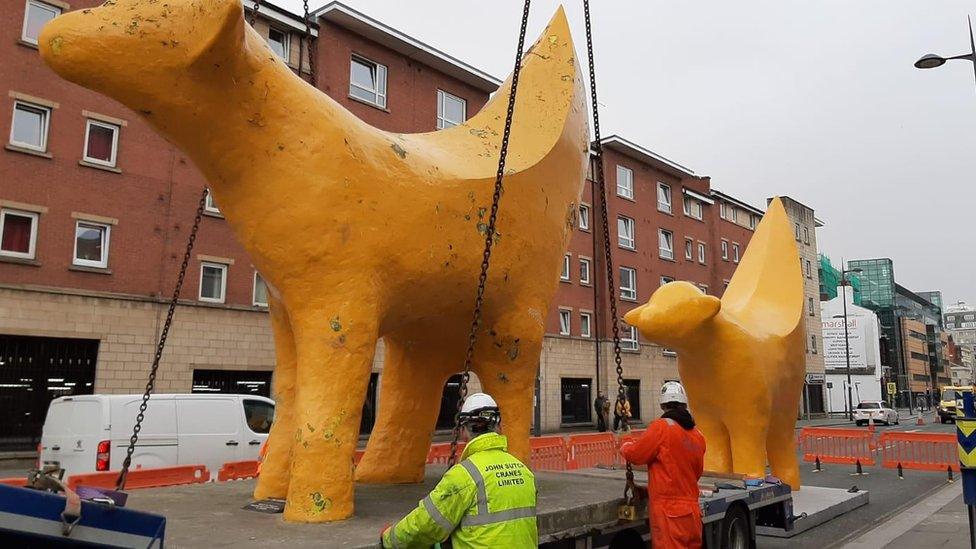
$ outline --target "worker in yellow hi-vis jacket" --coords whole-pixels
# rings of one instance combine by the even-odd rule
[[[455,549],[492,547],[526,548],[539,546],[536,519],[536,490],[534,476],[527,466],[507,452],[507,438],[498,433],[501,416],[497,403],[488,394],[476,393],[466,399],[459,415],[463,431],[468,440],[459,463],[450,468],[430,494],[419,503],[417,508],[382,533],[383,548],[426,548],[450,538]]]

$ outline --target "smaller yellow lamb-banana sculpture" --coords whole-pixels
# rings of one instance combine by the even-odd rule
[[[797,491],[801,485],[794,443],[795,420],[805,375],[803,304],[804,286],[793,232],[781,200],[774,198],[757,229],[722,299],[706,295],[689,282],[673,282],[659,288],[645,305],[630,311],[624,318],[651,341],[678,351],[678,367],[694,416],[708,443],[704,466],[709,470],[764,477],[768,461],[773,473]]]

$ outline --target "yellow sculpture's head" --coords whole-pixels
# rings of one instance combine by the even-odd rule
[[[156,103],[177,104],[187,99],[179,90],[192,84],[194,79],[188,72],[196,65],[212,66],[223,61],[229,53],[240,49],[244,34],[243,9],[240,0],[107,0],[102,6],[70,12],[54,19],[45,25],[39,38],[39,47],[42,58],[53,70],[66,79],[114,98],[137,110],[147,110]]]
[[[627,323],[638,328],[644,337],[663,346],[680,349],[684,341],[705,323],[717,315],[721,308],[721,302],[717,297],[704,294],[700,289],[688,282],[680,281],[666,284],[654,292],[647,304],[636,308],[627,313],[624,318]]]

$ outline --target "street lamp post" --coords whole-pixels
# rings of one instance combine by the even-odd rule
[[[948,57],[944,57],[934,54],[927,54],[923,56],[915,62],[914,67],[921,69],[930,69],[939,67],[949,60],[957,60],[961,59],[968,60],[974,63],[974,76],[976,76],[976,41],[974,37],[972,25],[970,16],[969,21],[969,30],[971,46],[971,53]]]

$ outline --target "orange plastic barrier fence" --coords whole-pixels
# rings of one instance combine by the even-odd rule
[[[126,488],[131,489],[159,487],[200,483],[207,483],[210,479],[210,471],[203,465],[184,465],[171,467],[130,469],[127,477]],[[114,489],[119,472],[115,471],[73,475],[68,478],[67,483],[69,488],[74,489],[80,486],[87,486]]]
[[[258,476],[259,469],[257,460],[230,462],[223,464],[218,472],[217,479],[219,481],[240,480],[254,478]]]
[[[11,486],[19,487],[23,487],[27,486],[27,482],[26,477],[1,478],[0,479],[0,484]]]
[[[827,463],[833,463],[854,464],[859,462],[863,465],[875,465],[873,434],[865,430],[830,428],[821,428],[805,427],[800,434],[800,439],[804,455],[804,461],[813,462],[819,458],[820,462]]]
[[[590,434],[570,436],[567,443],[569,458],[568,469],[575,469],[593,467],[599,465],[614,465],[620,463],[617,440],[612,433],[600,433],[598,434]]]
[[[441,443],[432,445],[431,446],[428,454],[427,461],[428,464],[440,464],[444,465],[448,464],[450,457],[451,447],[450,443]],[[465,442],[459,442],[457,450],[458,459],[459,460],[465,446]]]
[[[910,469],[936,471],[945,471],[949,469],[959,472],[959,458],[957,444],[957,435],[948,433],[922,433],[896,432],[886,431],[879,437],[879,444],[882,455],[882,466],[886,468],[897,468],[899,464],[905,469]]]
[[[533,470],[550,471],[565,471],[568,467],[568,458],[566,441],[560,436],[551,436],[549,437],[534,437],[530,439],[531,445],[531,461],[530,468]]]

